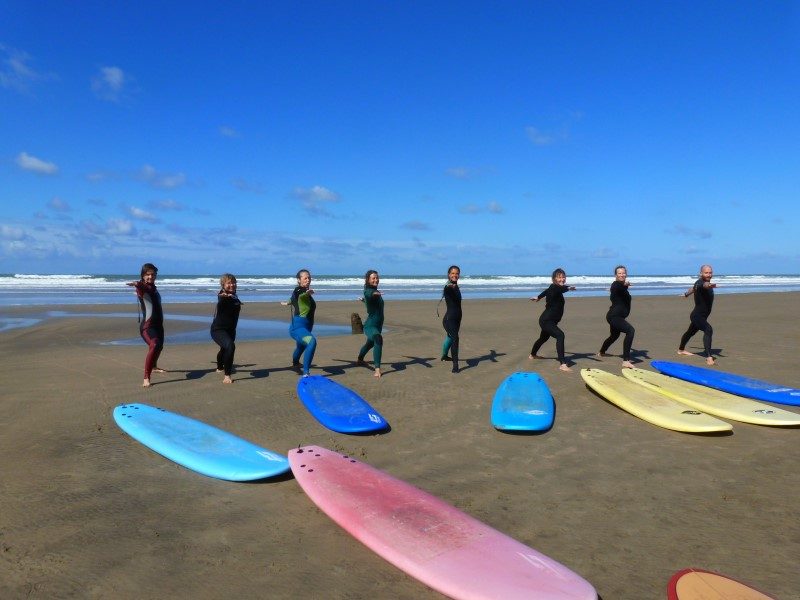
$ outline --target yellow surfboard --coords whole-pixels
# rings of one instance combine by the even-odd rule
[[[800,415],[780,408],[708,387],[698,385],[651,371],[634,368],[632,369],[623,369],[622,374],[627,379],[701,411],[720,417],[753,424],[776,426],[791,426],[800,425]]]
[[[664,395],[647,389],[618,376],[599,369],[581,369],[581,376],[589,387],[606,399],[632,414],[655,425],[680,432],[699,433],[723,432],[732,430],[732,426],[728,423],[691,408]]]

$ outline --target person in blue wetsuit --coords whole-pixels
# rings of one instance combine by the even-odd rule
[[[602,357],[609,356],[606,353],[609,348],[619,337],[623,332],[625,336],[623,342],[622,368],[633,368],[630,358],[631,348],[635,330],[626,320],[631,311],[631,296],[628,290],[630,284],[627,280],[627,270],[625,266],[621,265],[615,268],[615,281],[611,284],[610,291],[611,305],[606,315],[606,319],[610,327],[610,335],[602,344],[598,355]]]
[[[461,299],[461,293],[457,283],[460,277],[460,268],[454,264],[448,268],[448,282],[444,287],[442,296],[446,304],[446,311],[442,321],[446,334],[442,347],[441,360],[453,360],[452,373],[459,373],[459,331],[462,318]],[[449,352],[452,357],[447,357]]]
[[[231,376],[235,351],[236,330],[242,304],[237,295],[237,281],[235,276],[229,273],[225,273],[220,278],[220,284],[221,288],[217,296],[217,304],[210,330],[211,337],[220,348],[216,356],[217,372],[224,372],[223,383],[227,384],[232,383]]]
[[[560,365],[559,369],[567,372],[571,371],[565,359],[565,333],[557,326],[563,316],[565,302],[563,294],[577,288],[566,285],[566,274],[563,269],[558,268],[553,271],[551,278],[552,284],[535,298],[530,299],[537,302],[546,297],[546,307],[539,319],[539,324],[541,328],[541,334],[533,345],[529,359],[537,359],[541,358],[537,353],[541,346],[551,337],[556,338],[556,348]]]
[[[384,319],[384,303],[381,292],[377,289],[379,284],[379,273],[374,270],[368,270],[365,275],[364,294],[361,300],[365,303],[367,311],[367,319],[364,323],[363,329],[367,340],[358,353],[357,364],[365,364],[364,359],[368,351],[373,348],[374,377],[381,377],[381,363],[383,343],[382,330]]]
[[[141,268],[139,281],[130,282],[125,284],[135,288],[140,310],[140,335],[148,346],[148,351],[145,360],[143,386],[148,388],[151,384],[150,380],[152,372],[163,373],[167,371],[156,366],[163,348],[164,340],[163,311],[160,294],[155,284],[158,271],[157,267],[151,263],[145,263]]]
[[[296,273],[297,284],[288,303],[283,303],[291,306],[292,316],[289,333],[297,344],[292,356],[292,366],[301,371],[303,377],[309,376],[312,363],[316,349],[317,343],[316,337],[311,333],[313,329],[316,303],[313,297],[314,291],[311,287],[311,275],[309,270],[301,269]],[[303,361],[301,366],[300,359],[303,355]]]
[[[681,338],[677,354],[684,355],[693,355],[684,349],[691,337],[699,331],[703,331],[703,343],[706,356],[706,364],[714,365],[715,361],[712,355],[712,344],[713,328],[707,321],[712,309],[716,284],[711,282],[713,275],[713,268],[709,265],[702,265],[700,269],[700,276],[689,290],[684,293],[684,298],[694,294],[694,308],[690,315],[690,325]]]

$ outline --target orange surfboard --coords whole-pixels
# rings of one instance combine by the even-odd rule
[[[667,593],[668,600],[777,600],[741,582],[723,575],[702,569],[688,568],[675,573],[668,582]]]

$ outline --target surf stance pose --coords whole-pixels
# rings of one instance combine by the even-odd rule
[[[365,304],[367,309],[367,319],[364,323],[363,330],[367,340],[358,353],[357,363],[362,364],[367,353],[373,348],[374,377],[381,377],[381,361],[383,341],[382,332],[384,317],[384,303],[381,292],[377,289],[379,284],[379,273],[374,270],[368,270],[365,275],[364,291],[362,300]]]
[[[571,371],[565,359],[565,333],[557,326],[563,316],[565,302],[563,294],[577,288],[566,285],[566,274],[563,269],[558,268],[553,271],[551,278],[552,284],[535,298],[530,299],[538,303],[542,298],[546,298],[546,306],[539,319],[541,334],[533,345],[529,359],[539,359],[538,351],[545,342],[552,337],[556,339],[556,348],[560,365],[559,369],[567,372]]]
[[[608,356],[607,351],[612,344],[619,338],[620,334],[624,332],[622,363],[622,368],[632,368],[633,366],[630,360],[630,353],[635,330],[626,320],[631,311],[631,296],[627,288],[631,285],[627,280],[627,270],[625,266],[621,265],[615,268],[615,281],[611,284],[610,291],[611,305],[606,315],[606,319],[610,327],[610,335],[602,344],[599,352],[599,356]]]
[[[441,360],[452,360],[453,364],[452,369],[453,374],[459,372],[458,354],[459,350],[459,333],[462,316],[461,301],[461,294],[458,284],[461,269],[454,264],[448,268],[448,283],[444,286],[442,296],[446,304],[446,311],[442,321],[446,334],[442,347]],[[447,357],[449,352],[452,357]]]
[[[700,277],[689,290],[684,293],[684,298],[694,294],[694,308],[690,314],[690,325],[681,338],[677,354],[684,355],[691,355],[692,353],[685,350],[686,345],[691,337],[699,331],[703,331],[703,343],[706,356],[706,364],[711,365],[715,364],[711,349],[713,330],[707,319],[710,315],[713,304],[715,283],[710,283],[713,276],[713,268],[709,265],[702,265],[700,269]]]
[[[129,282],[125,285],[134,287],[139,304],[140,314],[139,322],[140,328],[140,335],[148,346],[148,350],[145,361],[143,387],[151,386],[150,378],[152,372],[162,373],[167,371],[156,366],[163,348],[164,340],[163,313],[160,294],[155,285],[158,270],[156,266],[151,263],[145,263],[141,269],[139,281]]]
[[[231,378],[235,349],[236,329],[242,304],[237,295],[237,281],[235,276],[229,273],[225,273],[220,278],[221,289],[218,293],[215,313],[210,329],[211,336],[215,343],[221,347],[216,357],[217,372],[224,372],[223,384],[233,383]]]
[[[313,328],[316,307],[316,303],[313,297],[314,291],[311,287],[311,273],[306,269],[301,269],[296,273],[297,283],[289,301],[282,304],[291,306],[292,315],[289,333],[297,344],[292,356],[292,366],[297,369],[301,369],[304,377],[309,376],[311,367],[317,344],[316,338],[311,332]],[[299,358],[304,354],[302,366]]]

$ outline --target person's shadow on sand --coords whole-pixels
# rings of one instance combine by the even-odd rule
[[[497,358],[506,355],[506,353],[499,353],[494,349],[490,349],[489,353],[481,356],[464,359],[465,366],[460,369],[462,371],[467,369],[476,367],[482,362],[489,361],[497,363]]]
[[[435,357],[423,357],[403,356],[410,360],[390,363],[390,366],[393,371],[402,371],[413,365],[421,365],[427,368],[434,368],[429,362],[435,359]]]

